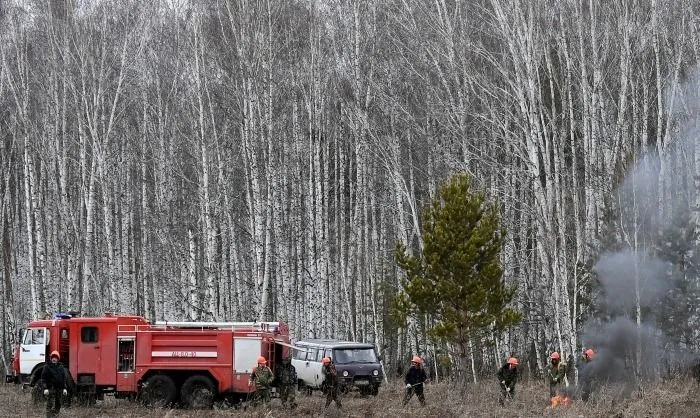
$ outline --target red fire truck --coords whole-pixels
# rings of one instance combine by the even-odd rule
[[[70,374],[71,395],[76,395],[78,400],[90,404],[110,393],[119,398],[140,399],[144,404],[155,407],[178,404],[186,407],[203,408],[210,407],[216,399],[226,399],[234,402],[245,398],[254,388],[248,388],[248,377],[256,365],[258,356],[264,355],[272,369],[291,348],[287,324],[280,322],[161,322],[151,323],[139,316],[106,314],[102,317],[72,317],[68,315],[55,315],[54,319],[38,320],[29,323],[13,356],[11,375],[6,376],[6,381],[27,384],[41,389],[41,372],[53,349],[58,351]]]

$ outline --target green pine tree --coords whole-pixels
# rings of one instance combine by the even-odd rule
[[[408,255],[404,246],[399,243],[396,250],[396,262],[406,273],[402,283],[403,289],[394,299],[392,314],[395,321],[402,326],[406,326],[408,316],[414,314],[428,314],[435,322],[429,330],[430,336],[458,345],[462,358],[468,354],[469,338],[478,338],[492,332],[498,332],[520,320],[521,315],[508,306],[515,294],[515,289],[503,283],[500,255],[503,246],[505,231],[501,228],[497,205],[487,205],[485,193],[472,190],[470,177],[464,174],[457,174],[440,187],[438,195],[424,214],[424,251],[417,256]]]

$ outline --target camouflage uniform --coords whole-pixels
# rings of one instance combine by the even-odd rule
[[[546,371],[549,383],[550,393],[550,397],[555,397],[557,394],[557,392],[561,392],[561,388],[565,387],[565,380],[567,372],[567,368],[566,363],[561,362],[556,365],[550,363],[547,367]]]
[[[256,390],[253,403],[257,405],[262,401],[263,404],[269,404],[271,395],[270,392],[270,386],[274,379],[273,373],[270,368],[263,364],[258,364],[251,374],[250,381],[255,384]]]
[[[513,398],[515,394],[515,386],[517,381],[518,375],[518,371],[517,367],[509,367],[512,366],[508,363],[505,363],[499,370],[497,374],[498,379],[500,384],[501,391],[500,404],[503,405],[506,398]]]
[[[342,407],[341,402],[338,396],[339,388],[339,383],[336,368],[332,362],[327,365],[323,365],[322,369],[322,373],[324,377],[324,385],[326,386],[327,392],[326,402],[325,406],[328,407],[332,401],[335,401],[337,407],[340,408]]]
[[[280,396],[283,406],[289,405],[292,409],[296,407],[295,398],[295,386],[297,383],[297,376],[295,367],[291,363],[289,359],[283,359],[280,365],[277,366],[275,379],[278,383],[280,391]]]

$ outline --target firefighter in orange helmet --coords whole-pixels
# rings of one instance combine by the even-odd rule
[[[550,363],[547,367],[547,375],[549,383],[550,393],[550,397],[555,397],[565,385],[567,370],[566,363],[561,362],[561,356],[557,351],[551,353],[550,358]]]
[[[61,396],[67,396],[66,382],[67,378],[67,374],[63,366],[60,362],[60,355],[58,351],[53,351],[50,355],[50,362],[44,365],[41,375],[41,378],[46,386],[43,392],[47,399],[46,410],[47,418],[57,417],[61,408]]]
[[[499,402],[503,406],[505,399],[512,399],[515,394],[515,387],[518,376],[518,368],[519,362],[516,357],[510,357],[504,365],[499,369],[497,376],[500,383],[501,395]]]
[[[403,406],[407,405],[414,393],[415,393],[422,407],[425,406],[424,388],[424,384],[427,380],[427,375],[422,366],[423,360],[418,356],[413,356],[411,362],[411,366],[406,374],[404,381],[406,388],[406,392],[403,401]]]
[[[322,360],[322,374],[324,377],[323,385],[327,392],[326,402],[325,407],[328,407],[334,400],[338,409],[342,407],[339,397],[339,381],[336,368],[331,358],[325,356]]]
[[[269,404],[271,397],[271,384],[274,380],[274,376],[271,370],[267,365],[267,361],[265,357],[259,355],[257,362],[257,366],[251,374],[248,384],[249,388],[255,385],[255,397],[254,395],[253,405],[256,406],[261,402],[266,405]]]
[[[590,396],[592,389],[592,377],[593,371],[590,366],[595,356],[595,352],[592,348],[588,348],[582,355],[580,363],[578,364],[579,374],[579,378],[581,386],[581,400],[587,402]]]

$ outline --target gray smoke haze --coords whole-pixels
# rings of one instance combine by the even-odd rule
[[[695,71],[681,87],[673,101],[667,94],[667,103],[674,103],[669,115],[678,123],[665,141],[666,153],[664,157],[666,177],[660,182],[659,174],[662,163],[654,146],[650,147],[644,155],[639,155],[636,163],[616,190],[613,198],[618,206],[614,240],[621,250],[604,253],[593,268],[600,285],[600,294],[595,297],[596,315],[584,325],[582,340],[583,348],[593,348],[596,353],[593,361],[579,368],[579,376],[582,381],[625,383],[618,387],[631,389],[641,381],[654,380],[663,375],[673,362],[677,364],[690,363],[695,355],[678,344],[674,347],[671,339],[657,325],[666,296],[674,292],[672,278],[681,267],[653,255],[661,254],[655,245],[671,249],[671,244],[662,241],[655,243],[661,230],[684,223],[675,215],[685,209],[686,215],[695,202],[698,191],[693,186],[693,176],[700,171],[691,165],[676,165],[673,161],[686,161],[692,157],[700,126],[695,121],[700,110],[700,72]],[[672,237],[674,248],[694,248],[695,237],[679,235]],[[635,322],[638,304],[641,311],[641,325]],[[659,200],[659,187],[663,187],[666,192],[664,199]]]
[[[602,298],[599,310],[605,312],[606,317],[613,317],[633,313],[637,305],[637,290],[639,293],[639,303],[642,308],[653,308],[661,299],[670,286],[666,278],[666,274],[672,266],[668,263],[643,253],[626,250],[620,252],[604,254],[594,268],[602,287]]]
[[[639,326],[629,318],[619,317],[610,321],[601,323],[590,323],[588,327],[584,332],[584,340],[597,351],[594,360],[580,371],[582,378],[592,377],[608,381],[635,380],[639,378],[653,379],[657,372],[659,364],[663,356],[661,348],[663,344],[659,329],[643,324]],[[638,354],[640,358],[640,367],[636,369],[636,361]]]

